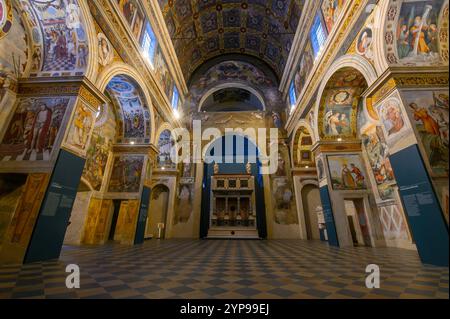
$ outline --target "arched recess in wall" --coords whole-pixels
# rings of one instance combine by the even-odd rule
[[[242,134],[235,134],[233,133],[218,137],[210,143],[204,148],[205,152],[203,157],[205,162],[204,165],[203,184],[201,206],[200,233],[200,238],[204,238],[208,236],[208,231],[210,227],[211,190],[211,184],[212,176],[218,173],[222,174],[246,174],[249,170],[255,181],[255,192],[256,226],[259,238],[267,238],[266,215],[263,177],[261,173],[261,163],[259,157],[259,150],[256,143]],[[215,166],[215,162],[219,165],[217,173]],[[250,168],[246,167],[249,162]],[[227,149],[228,145],[233,147]]]
[[[263,95],[251,86],[236,82],[225,83],[220,84],[210,89],[204,94],[199,103],[198,112],[219,112],[242,111],[265,111],[266,107]]]
[[[318,91],[318,98],[316,102],[314,110],[315,122],[314,132],[319,140],[353,139],[357,139],[357,120],[358,110],[364,110],[367,106],[364,100],[361,96],[365,89],[374,83],[377,79],[377,74],[373,67],[368,61],[361,57],[352,55],[346,55],[337,60],[326,73]]]
[[[113,94],[115,97],[112,102],[116,101],[118,107],[119,103],[117,101],[123,98],[131,101],[137,98],[141,99],[145,126],[145,133],[136,139],[132,137],[124,138],[125,143],[130,142],[152,144],[156,144],[155,116],[153,106],[151,102],[152,100],[146,85],[141,76],[137,72],[137,71],[128,65],[120,62],[112,64],[106,67],[99,76],[96,85],[100,91],[104,92],[112,89],[111,82],[114,81],[118,86],[115,87],[119,89],[118,94]],[[122,84],[128,87],[129,92],[124,91],[120,93]],[[140,94],[133,97],[128,93],[133,91],[133,89]],[[119,124],[118,131],[120,126],[124,129],[124,124]],[[146,112],[148,112],[148,117],[146,116]]]
[[[97,51],[95,34],[91,17],[85,1],[73,0],[50,0],[44,1],[30,0],[20,2],[21,8],[30,30],[31,48],[31,66],[27,75],[31,77],[50,76],[54,77],[65,76],[80,76],[84,75],[91,79],[95,76],[97,66],[95,60]]]
[[[298,124],[295,130],[294,129],[295,134],[293,136],[291,143],[291,163],[293,163],[293,167],[301,167],[306,168],[313,167],[315,161],[312,154],[311,149],[315,142],[314,138],[312,134],[312,130],[310,126],[306,121],[302,120]]]
[[[168,220],[169,199],[170,193],[170,189],[166,185],[162,184],[157,184],[152,187],[150,202],[150,208],[146,224],[145,237],[149,237],[165,239],[165,232],[167,228]],[[158,225],[160,224],[164,224],[164,226],[161,230],[161,234]]]
[[[158,142],[157,146],[159,151],[157,158],[157,168],[165,170],[166,169],[174,169],[177,165],[172,161],[172,157],[176,154],[172,154],[175,142],[174,138],[172,134],[172,130],[170,126],[166,126],[163,128],[162,126],[158,132]]]
[[[320,232],[319,225],[318,212],[322,210],[322,205],[320,197],[319,185],[317,181],[307,180],[302,182],[300,186],[301,188],[300,192],[302,208],[304,215],[304,219],[306,234],[305,238],[309,240],[320,240]]]

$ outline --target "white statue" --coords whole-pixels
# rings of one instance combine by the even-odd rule
[[[248,162],[247,161],[246,168],[246,172],[247,174],[251,174],[251,170],[252,168],[250,163]]]

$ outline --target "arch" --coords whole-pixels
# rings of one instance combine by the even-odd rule
[[[314,128],[314,135],[318,138],[316,139],[321,139],[319,128],[321,124],[319,120],[320,119],[321,103],[322,102],[324,93],[331,78],[338,72],[346,68],[350,68],[358,71],[364,78],[366,82],[368,87],[370,87],[376,81],[378,77],[376,72],[372,65],[368,61],[362,57],[354,55],[345,55],[335,61],[324,76],[324,77],[318,90],[317,99],[314,108],[314,113],[316,126]]]
[[[202,159],[206,159],[204,158],[206,157],[208,152],[211,148],[214,143],[221,138],[225,137],[225,136],[229,135],[233,136],[234,135],[240,136],[244,138],[250,140],[248,141],[255,145],[257,149],[259,149],[257,141],[254,137],[246,135],[245,132],[235,131],[237,132],[228,132],[217,137],[212,140],[206,144],[202,146]]]
[[[298,148],[298,141],[300,137],[301,133],[301,129],[304,128],[308,132],[312,139],[312,144],[311,146],[315,144],[316,142],[316,138],[314,135],[314,131],[310,124],[305,119],[301,119],[297,124],[294,129],[293,131],[294,133],[291,140],[290,145],[291,154],[290,155],[291,159],[291,163],[293,163],[293,167],[297,166],[298,161],[296,161],[296,157]],[[312,163],[314,163],[315,162],[313,158]]]
[[[151,191],[149,207],[151,208],[147,217],[146,225],[145,234],[148,234],[149,227],[153,228],[149,230],[153,232],[157,231],[157,224],[162,222],[165,226],[162,232],[162,239],[167,238],[167,234],[169,219],[168,221],[169,213],[169,209],[171,192],[169,187],[163,183],[157,182],[151,187]],[[154,207],[156,202],[163,193],[167,193],[164,203],[161,203],[164,207]],[[156,217],[157,220],[152,220],[152,216],[154,218]],[[161,215],[155,215],[159,213]]]
[[[267,238],[266,214],[263,177],[260,170],[261,162],[259,161],[258,146],[252,142],[249,138],[242,134],[232,133],[221,135],[213,141],[207,149],[208,156],[216,156],[216,154],[211,155],[210,151],[216,147],[222,147],[223,151],[225,148],[225,138],[228,136],[233,136],[233,144],[232,154],[226,153],[222,153],[222,159],[232,157],[233,161],[222,163],[220,169],[225,170],[226,174],[247,174],[250,168],[250,173],[254,178],[255,186],[254,191],[257,231],[260,238]],[[207,237],[210,224],[211,192],[211,185],[212,177],[215,173],[215,162],[204,163],[203,185],[202,194],[201,205],[200,238]],[[253,155],[248,152],[254,146],[257,152],[255,162],[249,162],[248,156]],[[238,141],[234,137],[239,137],[243,140],[244,146],[244,150],[237,150]],[[243,156],[243,162],[236,160],[239,156]],[[251,163],[249,168],[246,163]],[[247,156],[247,162],[244,160]]]
[[[154,143],[156,138],[155,117],[155,111],[153,107],[152,100],[144,80],[135,69],[128,65],[122,62],[116,62],[106,67],[99,75],[95,84],[100,91],[103,92],[107,89],[107,87],[110,82],[114,77],[123,75],[128,77],[132,79],[137,85],[141,92],[144,96],[145,101],[144,102],[148,107],[150,114],[150,143]]]
[[[238,88],[246,90],[250,92],[258,99],[262,106],[264,112],[266,109],[266,104],[263,95],[251,86],[238,82],[226,82],[228,83],[223,83],[216,86],[210,89],[206,92],[205,92],[200,100],[198,108],[198,112],[202,112],[203,105],[210,96],[216,92],[217,92],[223,89],[232,88]]]
[[[296,193],[297,203],[298,218],[300,222],[300,228],[303,234],[302,239],[310,239],[312,225],[311,220],[307,214],[312,212],[305,211],[305,206],[304,195],[305,188],[309,187],[316,188],[318,192],[320,188],[318,180],[313,179],[308,179],[304,180],[300,180],[298,183],[298,190]],[[317,201],[321,207],[320,194]],[[314,239],[319,239],[318,237]],[[303,212],[303,215],[300,213]],[[318,223],[317,226],[318,228]],[[320,235],[320,230],[319,233]]]

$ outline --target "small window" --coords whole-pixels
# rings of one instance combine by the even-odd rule
[[[157,40],[152,28],[149,22],[147,22],[141,45],[144,53],[145,58],[147,59],[153,69],[154,66],[154,62],[155,53],[157,45]]]
[[[294,82],[294,80],[292,80],[289,89],[289,99],[291,108],[295,107],[297,98],[296,93]]]
[[[241,180],[240,183],[241,188],[248,188],[248,180]]]
[[[237,186],[237,182],[236,180],[232,180],[230,179],[228,184],[229,188],[236,188]]]
[[[317,57],[320,53],[325,43],[327,36],[322,20],[319,14],[316,16],[310,32],[310,38],[313,49],[314,55],[314,57]]]
[[[179,94],[178,90],[176,86],[173,87],[172,102],[172,107],[175,111],[176,110],[178,109],[179,101]]]
[[[217,180],[217,187],[222,188],[226,187],[225,186],[225,181],[223,180]]]

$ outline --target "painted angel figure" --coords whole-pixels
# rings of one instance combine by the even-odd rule
[[[74,0],[69,0],[69,1],[66,7],[66,26],[70,29],[76,29],[80,28],[80,23],[81,25],[80,18],[80,14],[78,5],[76,4]]]

